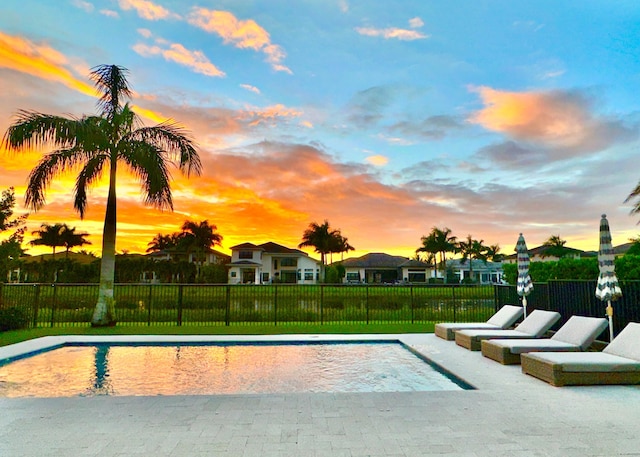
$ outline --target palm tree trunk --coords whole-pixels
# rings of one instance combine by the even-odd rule
[[[116,324],[115,311],[114,286],[115,272],[115,249],[116,227],[116,160],[115,153],[111,160],[111,164],[109,190],[103,231],[102,252],[100,280],[98,300],[93,315],[91,322],[92,326],[112,326]]]

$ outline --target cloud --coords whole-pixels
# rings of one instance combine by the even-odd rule
[[[72,4],[78,8],[79,8],[89,13],[93,12],[94,8],[94,5],[89,2],[82,0],[72,0]]]
[[[261,93],[259,89],[257,87],[247,84],[240,84],[240,87],[246,90],[254,93],[259,94]]]
[[[386,166],[389,161],[388,157],[381,155],[372,155],[365,158],[366,162],[372,165],[379,167]]]
[[[103,15],[108,17],[115,18],[119,18],[119,15],[117,11],[105,9],[101,9],[99,12]]]
[[[87,95],[95,96],[96,92],[95,88],[76,77],[67,67],[85,66],[74,64],[65,56],[55,49],[44,43],[37,43],[22,37],[10,35],[0,32],[0,68],[5,68],[59,83]]]
[[[119,7],[126,11],[135,10],[140,17],[144,19],[152,21],[170,19],[179,19],[180,16],[159,5],[147,0],[118,0]]]
[[[196,73],[214,77],[222,77],[226,74],[210,62],[203,52],[198,50],[192,51],[186,48],[182,44],[176,43],[167,43],[164,39],[156,38],[154,46],[143,43],[137,43],[132,48],[135,52],[144,57],[161,56],[166,60],[189,68]],[[151,38],[152,34],[148,29],[139,29],[138,31],[144,38]]]
[[[494,159],[505,158],[508,150],[517,155],[530,154],[533,150],[537,156],[532,160],[560,160],[595,151],[601,151],[616,143],[628,142],[638,137],[637,125],[627,125],[623,120],[612,117],[598,116],[595,112],[593,99],[581,91],[570,91],[506,92],[486,87],[472,88],[479,94],[485,106],[471,115],[467,121],[480,125],[488,130],[503,134],[508,140],[503,144],[486,149]]]
[[[251,49],[258,52],[263,52],[266,56],[266,60],[274,70],[292,73],[290,69],[283,64],[286,54],[280,46],[272,43],[268,32],[252,19],[240,20],[231,13],[226,11],[211,10],[201,7],[193,7],[187,19],[189,23],[207,32],[216,34],[222,38],[225,44],[230,44],[241,49]]]
[[[444,115],[434,115],[419,121],[410,120],[400,121],[388,127],[387,131],[392,134],[400,134],[407,137],[414,138],[418,138],[422,140],[439,140],[444,138],[453,130],[460,130],[465,127],[459,120],[452,116]]]
[[[392,27],[388,28],[360,27],[356,27],[355,30],[361,35],[375,37],[382,37],[386,39],[397,39],[403,41],[410,41],[429,38],[429,35],[424,34],[416,30],[405,29]],[[424,23],[418,16],[409,20],[409,28],[414,29],[422,27]]]

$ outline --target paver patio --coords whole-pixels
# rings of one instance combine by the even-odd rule
[[[640,386],[554,387],[521,373],[519,366],[505,366],[431,335],[374,335],[402,340],[477,388],[469,391],[337,394],[286,394],[221,396],[87,397],[40,399],[0,399],[0,456],[206,456],[240,457],[313,456],[362,456],[531,457],[535,456],[584,457],[640,456]]]

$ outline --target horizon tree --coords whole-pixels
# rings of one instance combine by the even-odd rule
[[[475,281],[473,269],[473,259],[481,260],[486,263],[487,261],[487,247],[483,245],[484,240],[476,240],[469,234],[465,241],[460,241],[458,244],[458,252],[462,254],[461,263],[469,262],[470,269],[469,274],[471,281]]]
[[[457,253],[457,237],[452,235],[452,230],[447,227],[440,229],[434,226],[428,236],[421,236],[422,247],[416,249],[416,253],[421,252],[425,252],[429,254],[440,254],[440,260],[441,270],[444,271],[444,283],[447,283],[446,252]]]
[[[332,242],[334,238],[335,231],[331,229],[328,220],[325,220],[323,224],[319,224],[315,222],[310,223],[307,229],[303,232],[302,241],[298,246],[298,248],[309,247],[313,247],[317,253],[321,254],[321,262],[323,266],[326,264],[326,254],[330,253],[332,248]]]
[[[52,225],[42,222],[40,230],[36,230],[32,231],[32,235],[36,235],[37,237],[29,242],[30,245],[35,246],[46,246],[52,248],[52,258],[55,260],[56,248],[64,246],[63,232],[66,224],[56,223]]]
[[[145,252],[149,253],[153,252],[157,252],[165,250],[169,250],[174,248],[178,245],[178,241],[179,233],[165,234],[159,233],[146,245],[148,246]]]
[[[188,176],[201,173],[201,162],[190,134],[175,122],[167,121],[152,127],[145,127],[126,101],[132,97],[132,91],[127,80],[128,69],[115,65],[101,65],[93,68],[89,76],[96,86],[98,115],[77,118],[45,114],[34,111],[20,110],[4,135],[3,144],[8,151],[20,152],[38,148],[51,148],[30,173],[25,198],[25,204],[36,212],[46,204],[45,194],[53,178],[70,171],[79,170],[74,189],[74,208],[83,219],[87,208],[87,189],[98,182],[105,173],[109,178],[103,233],[99,293],[91,324],[95,326],[108,326],[116,324],[114,291],[117,200],[116,193],[118,164],[122,164],[138,181],[142,187],[144,203],[161,210],[173,210],[169,165],[174,162],[180,171]]]
[[[93,243],[85,239],[90,234],[85,232],[79,233],[75,233],[76,227],[70,228],[67,224],[63,224],[63,228],[60,235],[63,243],[63,247],[65,247],[65,258],[69,258],[68,257],[69,250],[75,247],[79,247]]]
[[[186,220],[181,227],[182,232],[177,236],[178,246],[185,249],[188,257],[191,252],[194,252],[196,257],[195,261],[196,267],[196,278],[199,278],[202,263],[206,252],[214,246],[220,246],[223,239],[223,235],[216,233],[217,227],[215,224],[209,224],[208,220],[198,222]]]
[[[568,254],[569,250],[565,245],[567,241],[563,239],[558,235],[552,235],[542,244],[547,248],[541,253],[541,257],[547,257],[551,256],[561,258]]]

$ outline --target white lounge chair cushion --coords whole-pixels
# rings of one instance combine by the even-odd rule
[[[489,340],[490,344],[503,348],[508,348],[512,354],[520,354],[535,351],[580,351],[580,346],[552,339],[515,339],[503,340],[502,338]]]
[[[520,318],[523,314],[523,308],[519,306],[509,305],[504,305],[501,309],[496,312],[491,318],[487,320],[487,324],[489,324],[499,328],[507,328],[513,325],[519,317]]]
[[[632,322],[627,325],[602,352],[605,353],[639,361],[640,361],[640,323],[634,323]]]
[[[545,332],[549,330],[556,321],[560,319],[560,314],[556,312],[540,310],[535,310],[517,326],[516,330],[519,332],[530,335],[534,337],[539,337],[543,336]]]
[[[496,330],[501,329],[501,327],[494,325],[486,323],[440,323],[435,325],[438,327],[444,329],[458,331],[456,330],[471,329],[491,329]]]
[[[463,335],[468,336],[473,339],[480,340],[492,339],[493,338],[506,339],[521,338],[519,339],[528,338],[532,338],[533,335],[526,333],[521,332],[517,330],[485,329],[469,329],[467,330],[461,330],[455,333]]]
[[[605,318],[598,318],[579,316],[573,316],[550,338],[553,340],[572,344],[578,346],[584,351],[592,344],[596,337],[606,329],[608,323]]]
[[[556,364],[561,365],[563,372],[621,372],[636,371],[640,372],[640,362],[630,359],[610,354],[599,352],[530,352],[526,357],[539,360],[546,363]]]

